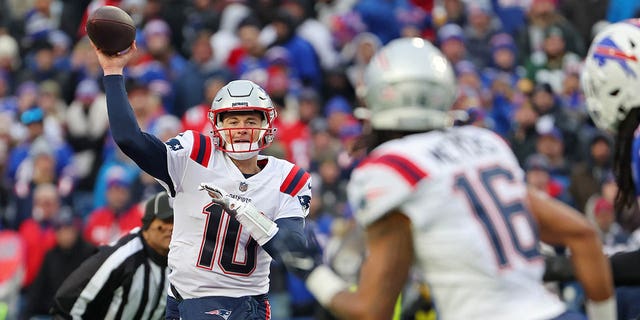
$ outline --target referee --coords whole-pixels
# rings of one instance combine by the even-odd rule
[[[136,228],[113,245],[101,247],[99,252],[88,259],[66,279],[57,292],[52,311],[56,319],[164,319],[167,287],[167,258],[173,226],[173,212],[166,192],[161,192],[146,202],[144,215],[142,219],[142,229]]]

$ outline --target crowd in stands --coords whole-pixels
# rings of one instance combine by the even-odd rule
[[[423,37],[438,46],[453,65],[458,82],[459,97],[452,109],[466,112],[464,124],[489,127],[509,143],[526,172],[527,182],[585,213],[599,229],[607,254],[640,247],[640,211],[637,206],[616,213],[612,205],[617,187],[611,173],[613,137],[596,129],[589,119],[579,81],[582,60],[595,33],[606,24],[637,16],[640,2],[629,0],[328,0],[4,0],[0,6],[0,264],[13,267],[0,268],[0,288],[14,287],[20,290],[20,299],[1,299],[14,307],[1,309],[25,319],[46,313],[56,286],[97,246],[110,243],[141,224],[141,202],[163,189],[121,152],[111,138],[102,83],[102,72],[84,29],[88,14],[102,5],[117,5],[129,13],[136,24],[138,53],[126,70],[126,87],[133,110],[141,128],[164,141],[187,129],[207,133],[212,129],[207,115],[214,93],[232,79],[250,79],[266,89],[279,110],[277,139],[267,153],[288,159],[312,173],[314,196],[310,217],[324,242],[330,247],[354,227],[344,188],[362,153],[354,153],[363,126],[354,115],[355,108],[362,107],[363,77],[366,64],[381,46],[398,37]],[[271,295],[274,319],[318,316],[316,305],[301,283],[274,264]],[[347,267],[343,274],[348,277],[358,271]]]

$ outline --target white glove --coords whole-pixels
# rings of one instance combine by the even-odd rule
[[[237,209],[243,204],[240,200],[230,197],[229,194],[220,188],[212,184],[208,183],[201,183],[198,189],[202,191],[207,191],[213,202],[218,204],[222,206],[226,212],[230,214],[235,217],[237,214]]]
[[[277,224],[260,212],[254,205],[249,202],[244,202],[231,196],[226,192],[220,188],[210,183],[200,183],[199,190],[208,192],[213,202],[222,206],[225,211],[237,219],[244,228],[248,230],[253,238],[262,246],[267,242],[277,233],[278,229]]]

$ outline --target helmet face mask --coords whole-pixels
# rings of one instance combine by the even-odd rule
[[[263,89],[256,84],[248,80],[237,80],[231,82],[221,89],[215,97],[209,112],[209,118],[213,125],[213,143],[216,148],[226,153],[234,159],[245,160],[257,155],[259,151],[269,146],[274,141],[276,129],[272,125],[277,115],[276,111],[269,97]],[[260,120],[256,121],[250,116],[257,112],[260,116]],[[224,117],[230,117],[232,121],[225,124]],[[237,113],[237,118],[233,116]]]
[[[367,106],[370,110],[370,117],[371,127],[375,130],[410,131],[423,131],[447,127],[453,123],[452,118],[448,112],[455,99],[457,93],[453,69],[448,61],[437,48],[427,41],[419,38],[400,38],[392,41],[380,50],[372,59],[365,72],[365,92],[364,96]]]
[[[594,123],[601,129],[613,132],[617,132],[620,122],[625,119],[629,111],[640,106],[640,95],[636,92],[640,86],[640,20],[627,20],[609,25],[596,35],[590,47],[586,58],[581,76],[581,85],[586,97],[587,109]]]

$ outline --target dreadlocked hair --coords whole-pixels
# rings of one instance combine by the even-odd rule
[[[632,174],[632,146],[634,138],[634,133],[640,124],[640,108],[633,108],[628,114],[624,120],[620,123],[616,138],[614,153],[614,164],[613,169],[618,187],[618,191],[615,200],[615,207],[616,211],[620,212],[627,208],[632,206],[636,200],[636,192]]]

